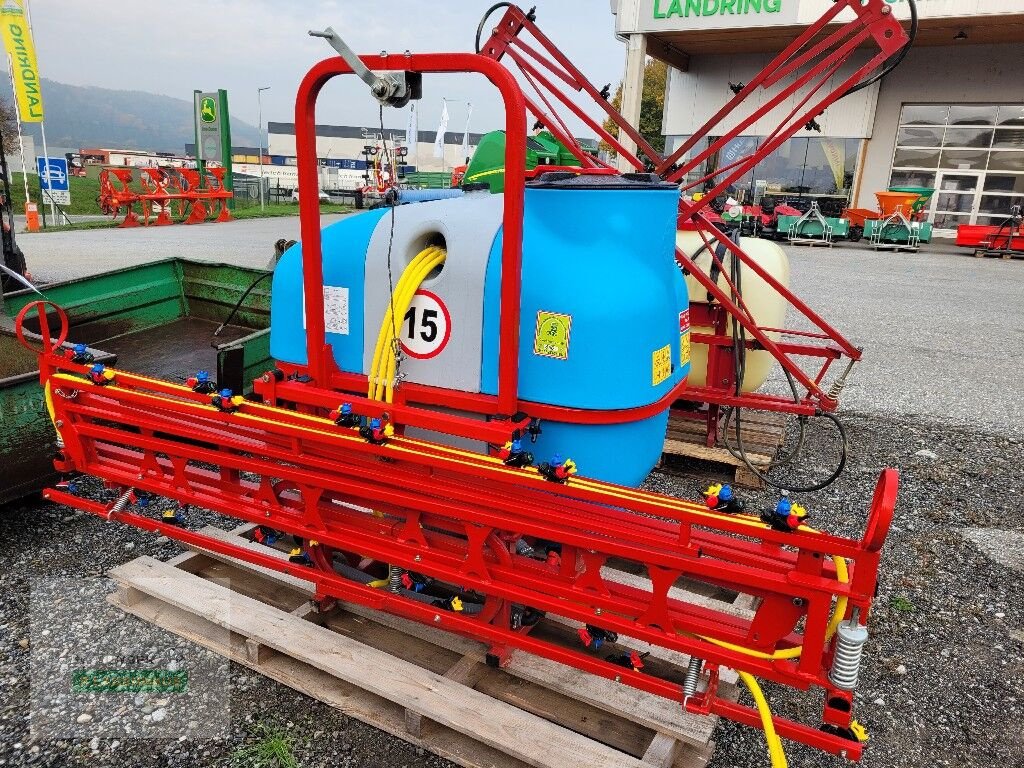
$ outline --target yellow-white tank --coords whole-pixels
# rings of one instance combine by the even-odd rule
[[[771,328],[783,328],[788,303],[766,282],[745,264],[741,274],[741,288],[743,299],[759,326]],[[788,257],[781,247],[772,241],[746,237],[741,239],[740,245],[746,254],[784,286],[788,287],[790,275]],[[754,392],[763,385],[775,360],[768,351],[747,351],[742,392]],[[709,275],[711,269],[711,257],[703,246],[705,242],[697,231],[677,231],[677,246],[692,258],[700,251],[695,262]],[[706,382],[707,360],[707,345],[693,343],[691,349],[691,368],[688,382],[693,386],[704,386]],[[691,304],[707,302],[707,292],[691,274],[686,279]],[[727,251],[720,259],[727,275],[731,273],[732,255]],[[728,296],[729,288],[724,276],[719,276],[717,284]],[[695,326],[691,329],[695,333],[712,333],[712,328]],[[777,340],[780,334],[768,333],[769,338]],[[712,247],[717,248],[717,240],[711,240]]]

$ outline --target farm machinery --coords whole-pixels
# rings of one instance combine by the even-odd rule
[[[747,509],[730,489],[714,487],[695,502],[637,488],[660,457],[669,410],[682,404],[714,429],[724,409],[737,425],[746,407],[832,421],[847,376],[862,353],[708,220],[707,203],[834,101],[895,68],[911,41],[884,0],[839,0],[673,155],[662,158],[536,26],[534,14],[509,4],[488,36],[478,29],[477,52],[356,56],[332,29],[316,32],[341,54],[313,65],[298,89],[295,124],[301,200],[315,201],[318,184],[314,107],[323,86],[338,75],[359,75],[383,108],[404,106],[442,73],[480,73],[497,88],[505,104],[503,192],[468,185],[460,196],[363,212],[322,229],[317,205],[301,205],[301,243],[284,254],[273,276],[270,344],[275,366],[254,381],[255,397],[245,398],[196,371],[184,384],[133,373],[130,358],[114,368],[89,360],[68,343],[67,318],[58,306],[33,301],[18,314],[19,336],[30,316],[41,337],[40,376],[58,440],[57,470],[101,477],[111,491],[108,502],[90,500],[58,486],[43,493],[49,500],[312,581],[321,610],[336,600],[362,604],[486,642],[489,663],[501,667],[514,651],[532,653],[655,695],[693,714],[720,715],[765,731],[773,765],[785,765],[780,738],[858,760],[867,737],[852,712],[880,559],[896,501],[897,473],[883,471],[857,538],[812,529],[801,506],[786,498],[770,510]],[[189,525],[191,505],[248,521],[256,541],[289,538],[296,546],[288,560],[209,537]],[[754,152],[679,188],[678,183],[753,121],[781,106],[779,126]],[[760,323],[744,302],[741,274],[777,290],[813,331]],[[809,724],[772,713],[756,680],[822,693],[821,716]],[[674,587],[687,580],[754,597],[753,617],[740,617],[688,600]],[[686,678],[661,677],[636,649],[602,654],[594,637],[672,650],[690,657]],[[747,391],[743,385],[746,355],[771,355],[791,383],[792,397]],[[576,162],[527,169],[527,116],[541,121]],[[636,171],[623,173],[578,147],[555,103],[591,127]],[[722,668],[736,669],[754,696],[754,707],[732,700],[719,685]],[[580,628],[575,646],[537,631],[549,615]],[[615,137],[576,102],[588,97],[620,127]],[[761,104],[729,131],[714,127],[751,98]],[[862,45],[872,49],[852,75],[835,74]],[[615,577],[614,562],[644,576],[628,583]],[[709,197],[695,201],[686,191],[711,181]],[[700,247],[676,246],[684,233]]]
[[[153,225],[157,227],[174,224],[173,213],[187,224],[203,223],[211,214],[216,222],[230,221],[231,217],[227,202],[233,198],[233,192],[225,187],[225,168],[207,168],[203,174],[194,169],[153,167],[135,168],[107,167],[100,171],[98,203],[104,214],[116,218],[123,213],[122,228]],[[139,174],[137,188],[132,188],[137,170]],[[139,213],[134,210],[137,204]]]

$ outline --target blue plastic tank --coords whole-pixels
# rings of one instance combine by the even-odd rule
[[[527,186],[525,196],[519,370],[520,399],[592,412],[641,408],[660,400],[690,372],[682,321],[689,304],[684,279],[674,260],[678,189],[646,175],[594,176],[549,173]],[[391,232],[390,212],[374,211],[347,218],[323,230],[325,290],[343,290],[348,315],[344,330],[326,335],[341,370],[363,373],[381,318],[366,296],[388,284],[388,276],[367,268],[367,252],[387,241],[395,255],[415,253],[430,222],[449,233],[448,261],[470,259],[480,266],[476,285],[461,279],[450,287],[449,304],[477,302],[477,343],[446,352],[459,358],[409,361],[409,381],[416,381],[429,367],[433,380],[458,366],[478,366],[479,391],[496,395],[502,240],[500,205],[482,206],[468,197],[396,207],[397,237],[381,237]],[[541,463],[558,455],[574,459],[581,475],[629,485],[640,484],[660,458],[668,417],[667,407],[652,416],[610,425],[544,421],[538,443],[526,446]],[[271,356],[299,365],[306,362],[299,246],[286,253],[277,268],[272,291]],[[452,233],[470,231],[487,233],[459,240]],[[445,299],[443,282],[430,288]]]
[[[524,400],[589,410],[631,409],[657,402],[689,372],[689,360],[683,360],[679,316],[689,308],[685,281],[674,260],[674,249],[678,188],[646,177],[575,176],[548,173],[527,186],[524,223],[520,341],[520,397]],[[539,442],[530,449],[543,462],[558,454],[574,458],[582,474],[634,486],[642,482],[661,457],[668,416],[667,409],[649,418],[612,425],[593,425],[545,422]],[[484,392],[497,392],[498,320],[501,270],[499,237],[492,248],[485,290]],[[544,347],[552,321],[567,327],[567,343]]]

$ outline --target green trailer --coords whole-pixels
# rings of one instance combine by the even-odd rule
[[[880,228],[879,239],[883,244],[898,245],[907,244],[914,240],[921,243],[930,243],[933,229],[932,224],[926,221],[921,222],[909,221],[909,227],[901,221],[865,220],[864,237],[870,240]],[[911,238],[912,233],[917,238]]]
[[[198,370],[208,370],[220,384],[238,392],[250,392],[252,380],[272,367],[269,349],[270,278],[260,281],[245,297],[231,321],[216,338],[214,334],[253,284],[267,272],[220,264],[171,259],[42,287],[46,298],[64,308],[69,318],[69,342],[88,344],[99,363],[122,365],[136,372],[183,382]],[[54,433],[45,410],[35,355],[24,349],[15,338],[12,320],[24,306],[40,298],[32,291],[21,291],[4,296],[6,315],[0,314],[0,468],[0,505],[38,490],[53,480]],[[28,318],[27,329],[38,332],[38,322]]]

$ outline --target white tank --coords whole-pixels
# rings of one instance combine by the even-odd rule
[[[743,300],[760,327],[783,328],[788,304],[778,293],[750,268],[743,266],[741,276],[741,288]],[[788,257],[780,245],[768,240],[744,237],[739,242],[745,253],[784,286],[788,287],[790,275]],[[763,385],[775,360],[768,351],[748,351],[742,392],[754,392]],[[695,262],[709,275],[711,270],[711,257],[704,247],[704,241],[697,231],[677,231],[677,246],[691,258],[700,250]],[[706,382],[707,358],[707,345],[694,343],[691,347],[691,368],[688,382],[693,386],[704,386]],[[691,274],[686,279],[691,304],[707,303],[707,291]],[[728,251],[720,259],[727,275],[731,271],[732,255]],[[729,287],[724,276],[719,276],[717,284],[728,296]],[[712,328],[693,326],[693,333],[712,333]],[[779,334],[770,332],[769,339],[778,340]],[[712,247],[717,247],[717,240],[711,240]]]

